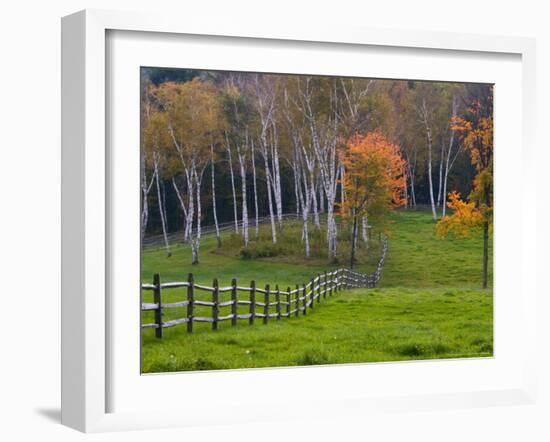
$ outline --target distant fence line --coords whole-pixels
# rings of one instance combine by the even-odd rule
[[[283,291],[276,285],[273,290],[268,283],[264,289],[257,287],[255,280],[251,281],[249,287],[239,286],[235,277],[228,287],[219,287],[218,278],[214,279],[211,287],[194,283],[193,274],[189,274],[187,282],[161,282],[160,274],[155,273],[152,284],[142,284],[142,290],[153,291],[153,303],[142,303],[141,311],[154,311],[154,323],[141,324],[142,329],[155,329],[156,338],[163,338],[163,329],[185,324],[189,333],[193,332],[194,322],[211,322],[213,330],[217,330],[220,322],[231,321],[231,326],[236,326],[238,320],[248,320],[250,325],[254,325],[257,318],[262,320],[263,324],[268,324],[270,319],[280,320],[294,316],[305,315],[324,299],[341,290],[356,288],[374,288],[380,279],[388,248],[387,237],[383,243],[382,254],[374,274],[358,273],[346,268],[342,268],[315,276],[308,282]],[[187,299],[179,302],[169,303],[162,303],[163,290],[187,287]],[[187,316],[163,322],[163,309],[187,308]],[[211,316],[195,316],[195,306],[211,307]],[[211,293],[211,301],[197,299],[196,294],[200,291]],[[220,302],[220,294],[228,292],[232,295],[229,301]],[[247,314],[238,314],[238,306],[249,306]],[[231,307],[231,313],[227,315],[219,315],[222,307]],[[239,299],[238,293],[246,293],[248,299]],[[261,312],[256,311],[260,308]]]

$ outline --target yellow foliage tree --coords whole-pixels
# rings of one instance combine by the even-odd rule
[[[459,194],[455,192],[450,193],[448,207],[453,210],[453,215],[444,217],[438,224],[437,229],[438,236],[446,236],[452,234],[458,237],[464,237],[469,235],[472,229],[481,227],[483,231],[483,289],[488,286],[488,256],[489,234],[493,224],[493,137],[492,92],[486,101],[474,100],[465,117],[453,117],[451,121],[451,127],[459,133],[464,146],[469,153],[471,161],[477,172],[473,182],[473,189],[468,198],[468,202],[461,200]]]

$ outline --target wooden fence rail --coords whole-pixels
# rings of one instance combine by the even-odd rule
[[[260,318],[265,325],[272,319],[279,320],[294,316],[305,315],[323,300],[342,290],[357,288],[374,288],[381,276],[388,248],[387,239],[384,239],[381,257],[374,273],[359,273],[346,268],[342,268],[316,275],[306,284],[296,285],[294,289],[288,288],[283,292],[277,285],[273,290],[268,283],[264,289],[258,288],[254,279],[248,287],[237,285],[237,279],[233,279],[230,286],[220,287],[216,278],[211,287],[194,283],[193,273],[188,275],[188,280],[184,282],[161,282],[160,274],[155,274],[152,284],[142,283],[142,291],[153,291],[153,303],[142,303],[141,311],[154,311],[154,323],[141,324],[142,329],[155,329],[156,338],[163,338],[163,329],[185,324],[188,332],[193,332],[193,324],[197,322],[212,323],[212,330],[218,330],[220,322],[231,321],[231,326],[236,326],[239,320],[247,320],[250,325],[255,325],[255,318]],[[187,288],[187,300],[170,303],[164,303],[162,299],[163,291],[177,288]],[[163,309],[186,308],[186,317],[163,321]],[[197,306],[211,308],[211,316],[195,316]],[[211,301],[196,298],[197,291],[211,293]],[[230,301],[220,301],[220,293],[230,293]],[[248,313],[238,314],[238,306],[248,306]],[[220,308],[230,307],[231,314],[220,315]],[[248,293],[247,299],[238,298],[239,293]]]

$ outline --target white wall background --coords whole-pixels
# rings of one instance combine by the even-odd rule
[[[450,3],[439,0],[379,0],[375,1],[329,0],[280,0],[248,2],[244,0],[213,0],[186,2],[127,0],[60,0],[54,1],[20,0],[3,3],[0,12],[0,286],[0,438],[7,441],[30,440],[83,440],[86,436],[100,441],[115,440],[149,441],[155,438],[176,438],[182,440],[270,441],[307,439],[348,441],[363,440],[481,441],[490,440],[550,440],[550,430],[547,423],[550,412],[549,308],[547,287],[539,287],[541,298],[539,307],[540,386],[541,395],[537,406],[508,407],[369,416],[360,421],[351,419],[317,422],[305,422],[177,430],[167,430],[85,436],[59,425],[60,291],[60,17],[83,8],[104,8],[134,10],[165,10],[182,14],[212,13],[226,17],[246,15],[251,20],[305,20],[323,24],[340,23],[378,27],[532,36],[537,37],[538,55],[539,199],[541,208],[548,214],[544,202],[550,199],[543,186],[548,174],[545,166],[550,160],[544,130],[550,118],[548,109],[550,68],[550,16],[543,1],[465,0]],[[541,221],[539,225],[539,272],[543,276],[548,265],[548,236]]]

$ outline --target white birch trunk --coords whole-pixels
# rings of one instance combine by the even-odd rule
[[[337,127],[336,102],[332,103],[334,115],[326,128],[325,137],[322,145],[317,127],[316,116],[311,107],[311,97],[306,87],[306,93],[304,97],[306,108],[306,116],[309,121],[312,143],[319,167],[321,178],[324,188],[327,200],[327,237],[329,258],[332,262],[336,257],[337,251],[337,231],[334,216],[334,206],[338,174],[340,165],[338,163],[336,148],[337,138]],[[336,93],[333,98],[336,100]],[[315,192],[313,195],[315,199]]]
[[[274,83],[267,78],[271,77],[262,77],[257,74],[254,78],[255,90],[255,97],[254,104],[260,118],[261,127],[260,130],[260,151],[263,157],[265,168],[267,191],[268,201],[268,205],[272,228],[272,240],[274,244],[277,242],[276,228],[275,223],[271,190],[277,188],[272,179],[269,164],[269,151],[267,138],[269,129],[273,124],[273,116],[275,105],[275,90]],[[275,159],[272,159],[276,168]],[[274,148],[272,144],[271,148]]]
[[[171,255],[171,251],[167,234],[166,220],[162,202],[162,198],[160,184],[160,176],[158,168],[158,164],[155,164],[155,171],[157,194],[160,215],[163,235],[165,246],[166,253],[169,258]]]
[[[428,119],[428,112],[425,100],[423,100],[421,114],[423,122],[425,126],[427,138],[428,156],[428,178],[430,201],[431,207],[433,220],[437,220],[437,213],[435,204],[433,187],[432,170],[432,134]]]
[[[271,191],[272,190],[271,179],[268,160],[267,155],[264,155],[265,170],[266,178],[267,191],[268,201],[268,205],[271,223],[272,231],[272,240],[273,244],[277,244],[277,237],[275,219],[273,208],[272,196]]]
[[[320,185],[318,186],[317,186],[319,190],[318,194],[319,196],[319,213],[321,213],[321,214],[325,212],[324,201],[325,203],[323,187],[324,186]]]
[[[201,236],[201,222],[202,214],[201,207],[202,209],[201,198],[201,188],[202,176],[204,172],[204,168],[201,172],[200,179],[195,169],[193,169],[192,173],[194,176],[196,188],[197,212],[196,232],[193,238],[192,234],[191,242],[192,254],[192,265],[195,265],[199,263],[199,255]]]
[[[186,175],[188,191],[188,208],[187,213],[186,226],[184,236],[184,241],[189,241],[191,238],[193,228],[194,210],[194,191],[193,182],[192,171],[186,171]]]
[[[232,160],[231,147],[226,133],[226,148],[228,152],[229,168],[230,172],[231,184],[232,188],[233,204],[234,218],[235,232],[238,233],[239,229],[238,225],[237,204],[235,184],[234,179],[233,164]]]
[[[299,194],[302,210],[302,219],[303,223],[302,234],[302,239],[304,243],[305,254],[306,258],[310,258],[310,248],[308,223],[309,211],[311,200],[310,193],[308,190],[308,182],[307,177],[305,171],[302,173],[298,172],[298,175],[300,178],[300,174],[303,178],[303,183],[305,191],[305,201],[304,198],[304,192],[302,191],[301,178],[298,184],[299,184]]]
[[[242,152],[242,148],[238,146],[238,154],[240,169],[241,176],[242,198],[242,233],[244,245],[247,248],[249,241],[248,216],[247,202],[246,181],[245,156]]]
[[[443,198],[442,217],[445,217],[446,213],[447,199],[447,189],[448,175],[461,149],[459,146],[451,162],[451,159],[453,148],[455,136],[455,131],[451,129],[451,133],[446,159],[444,178],[443,185]],[[457,102],[456,97],[453,96],[452,109],[452,117],[456,117],[458,105]]]
[[[428,129],[428,140],[429,138],[428,145],[428,173],[429,189],[430,201],[432,213],[433,220],[437,220],[437,214],[435,205],[433,188],[432,169],[432,160],[431,137],[431,133]]]
[[[255,237],[257,241],[259,237],[259,212],[258,208],[257,187],[256,173],[255,160],[255,148],[253,140],[251,140],[252,144],[252,148],[251,155],[252,159],[253,181],[254,202],[255,206]]]
[[[367,215],[364,215],[362,218],[361,223],[362,223],[361,227],[362,235],[362,239],[366,246],[368,247],[368,219]]]
[[[272,128],[272,145],[271,149],[272,153],[273,171],[273,180],[272,180],[276,206],[277,214],[278,221],[280,226],[282,225],[282,202],[281,187],[280,172],[278,140],[276,125],[273,121]]]
[[[440,152],[439,171],[438,189],[437,202],[437,207],[440,207],[442,195],[443,185],[442,180],[443,182],[443,166],[445,154],[445,145],[443,141],[442,140],[441,154]]]
[[[217,243],[217,247],[220,248],[221,246],[221,239],[218,221],[217,214],[216,200],[215,183],[215,169],[214,152],[212,144],[211,147],[211,185],[212,195],[213,215],[215,224]]]
[[[145,173],[145,169],[143,169],[142,186],[142,200],[141,223],[141,238],[142,243],[145,235],[149,217],[149,213],[148,196],[150,192],[155,181],[155,174],[154,172],[149,183],[147,183],[147,179]]]
[[[301,211],[301,204],[299,196],[299,190],[298,188],[299,184],[298,180],[297,167],[296,152],[294,152],[293,155],[292,162],[291,166],[293,171],[294,187],[295,198],[296,210],[296,214],[297,218],[300,215]]]
[[[316,195],[316,188],[314,171],[312,170],[310,173],[310,184],[308,193],[309,195],[309,199],[312,205],[312,209],[314,218],[314,224],[316,229],[320,229],[321,227],[319,214]]]
[[[182,195],[178,187],[174,177],[172,177],[172,184],[175,191],[183,213],[184,214],[183,219],[184,224],[183,228],[184,232],[184,240],[185,238],[185,233],[187,230],[187,212],[188,214],[187,208]]]

